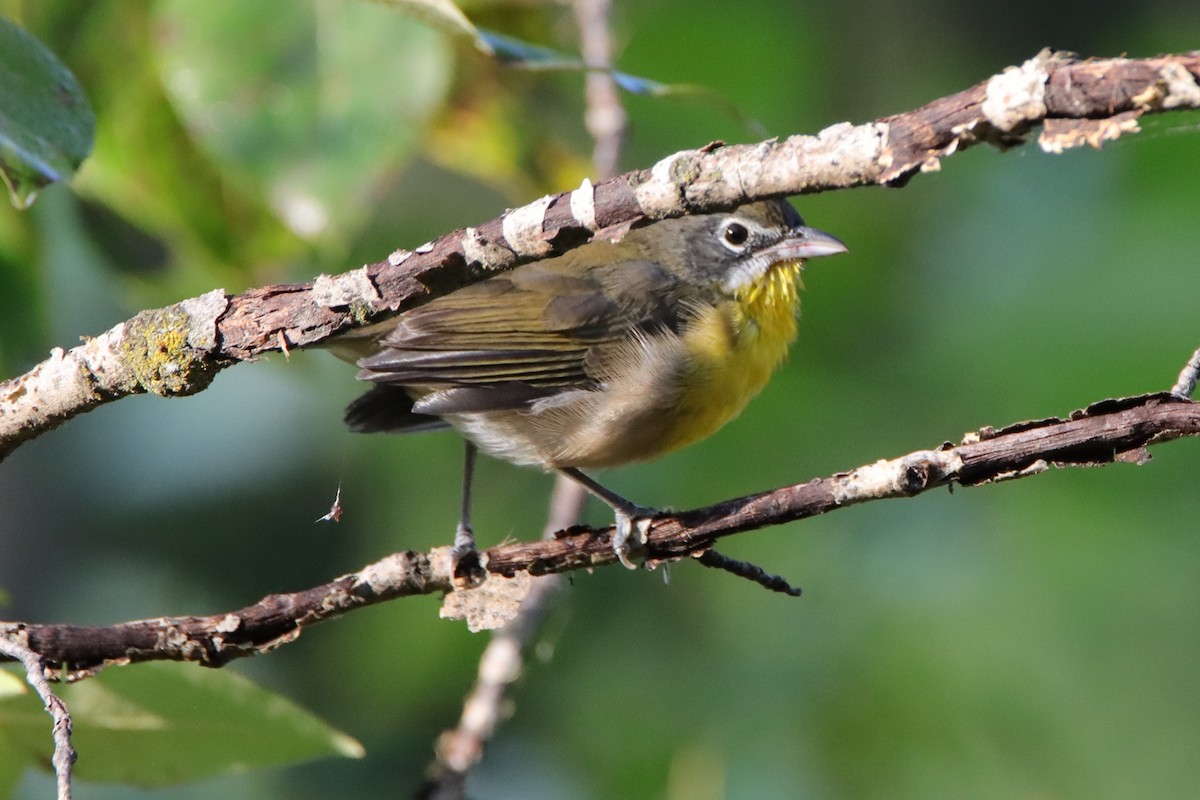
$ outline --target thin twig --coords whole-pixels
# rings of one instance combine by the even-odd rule
[[[494,632],[480,659],[476,681],[465,701],[458,725],[440,735],[436,748],[436,759],[430,770],[431,776],[417,796],[423,800],[458,800],[465,797],[465,784],[470,769],[482,756],[484,750],[505,715],[505,701],[510,690],[522,674],[527,652],[534,640],[563,580],[561,575],[546,575],[535,579],[517,615],[503,628]],[[586,492],[573,481],[558,475],[551,499],[547,525],[544,534],[547,538],[575,523],[586,499]]]
[[[0,638],[0,653],[21,663],[25,670],[27,682],[33,687],[43,701],[44,707],[53,719],[53,732],[54,750],[52,762],[56,777],[57,800],[70,800],[72,793],[72,768],[77,756],[71,742],[72,722],[68,708],[52,690],[46,677],[42,658],[27,646],[11,639]]]
[[[710,549],[700,554],[696,560],[704,566],[722,570],[751,581],[771,591],[783,593],[795,597],[802,596],[802,590],[798,587],[794,587],[783,577],[769,573],[756,565],[726,556],[714,550]]]
[[[592,69],[586,74],[585,95],[586,101],[585,124],[594,141],[593,168],[598,179],[607,180],[615,176],[618,170],[620,152],[626,132],[627,116],[617,88],[609,70],[612,66],[612,42],[610,21],[611,5],[610,0],[576,0],[573,4],[580,33],[583,61]]]

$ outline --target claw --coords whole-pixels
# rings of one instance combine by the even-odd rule
[[[629,510],[616,510],[615,530],[612,540],[613,550],[620,563],[628,569],[637,569],[638,565],[629,558],[644,554],[647,537],[652,522],[653,510],[635,507]]]
[[[456,529],[454,544],[450,553],[452,578],[459,588],[473,588],[482,584],[486,577],[486,572],[483,567],[478,554],[472,529],[468,524],[460,522]]]
[[[607,489],[574,467],[563,467],[558,471],[581,485],[594,496],[612,508],[615,514],[615,529],[612,539],[613,550],[618,560],[628,569],[636,569],[637,565],[630,559],[644,554],[646,541],[652,520],[659,512],[653,509],[641,507]]]

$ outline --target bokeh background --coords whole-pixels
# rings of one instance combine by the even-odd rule
[[[730,540],[724,550],[784,574],[807,590],[797,601],[686,563],[661,576],[614,569],[573,575],[514,697],[514,711],[471,780],[473,798],[1180,798],[1200,786],[1200,536],[1200,445],[1189,440],[1155,448],[1149,465],[1051,472],[1033,479],[870,505]],[[343,271],[549,192],[574,187],[590,170],[580,74],[515,72],[380,4],[350,1],[7,2],[0,9],[36,34],[74,69],[97,110],[97,149],[72,187],[47,188],[29,212],[0,207],[0,375],[9,376],[144,309],[221,287],[229,291]],[[689,508],[932,446],[982,426],[1066,413],[1095,400],[1167,388],[1198,343],[1200,116],[1170,113],[1101,152],[971,149],[900,190],[866,189],[800,199],[807,221],[846,240],[852,253],[809,269],[800,340],[784,370],[747,412],[712,439],[667,459],[603,475],[609,486],[643,504]],[[460,445],[452,433],[403,438],[354,436],[341,428],[341,407],[359,392],[350,367],[319,351],[234,367],[193,399],[130,398],[88,414],[22,448],[0,466],[0,578],[7,619],[98,624],[163,614],[210,614],[323,581],[394,551],[448,542],[457,509]],[[713,140],[750,141],[900,112],[972,84],[1049,46],[1095,56],[1188,51],[1200,44],[1200,10],[1164,2],[976,5],[942,2],[618,0],[614,23],[621,69],[659,81],[705,85],[730,98],[766,135],[703,101],[626,96],[632,126],[622,165],[629,169]],[[411,797],[439,732],[454,723],[487,637],[438,619],[436,598],[416,598],[365,610],[317,627],[283,650],[230,667],[309,708],[367,746],[364,761],[329,760],[148,791],[81,783],[78,798]],[[479,471],[475,526],[484,544],[538,533],[550,478],[485,459]],[[540,44],[577,52],[573,15],[560,3],[460,3],[476,23]],[[316,524],[340,485],[346,510],[340,525]],[[29,774],[17,796],[50,797],[50,779]]]

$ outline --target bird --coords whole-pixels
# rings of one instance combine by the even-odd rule
[[[471,478],[477,449],[496,458],[566,475],[613,509],[616,519],[613,548],[621,563],[636,568],[630,556],[643,544],[654,512],[613,493],[584,472],[650,460],[705,438],[742,412],[783,361],[797,333],[802,268],[808,259],[847,252],[839,238],[807,226],[787,199],[777,198],[743,205],[728,212],[688,215],[630,229],[619,241],[595,240],[553,258],[531,262],[445,294],[379,324],[349,334],[361,379],[375,385],[347,407],[345,421],[353,431],[407,433],[453,426],[466,438],[462,504],[451,555],[456,580],[480,580],[482,574],[470,521]]]

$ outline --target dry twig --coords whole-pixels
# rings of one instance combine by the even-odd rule
[[[1100,401],[1067,417],[1019,423],[1000,430],[985,428],[965,436],[959,445],[946,444],[828,476],[691,511],[658,516],[647,536],[646,550],[651,563],[696,556],[712,548],[716,539],[814,516],[867,501],[912,496],[949,484],[972,486],[1031,476],[1055,466],[1093,466],[1117,461],[1140,464],[1149,459],[1145,447],[1200,434],[1200,404],[1161,393],[1131,398]],[[152,660],[194,661],[212,666],[268,651],[297,638],[304,628],[362,606],[410,595],[452,591],[448,548],[436,548],[428,554],[400,552],[326,584],[295,593],[271,595],[241,610],[205,617],[166,617],[98,627],[0,622],[0,639],[26,644],[57,677],[84,677],[110,665]],[[571,528],[548,540],[506,543],[483,551],[490,582],[525,573],[536,576],[615,564],[610,528]]]

